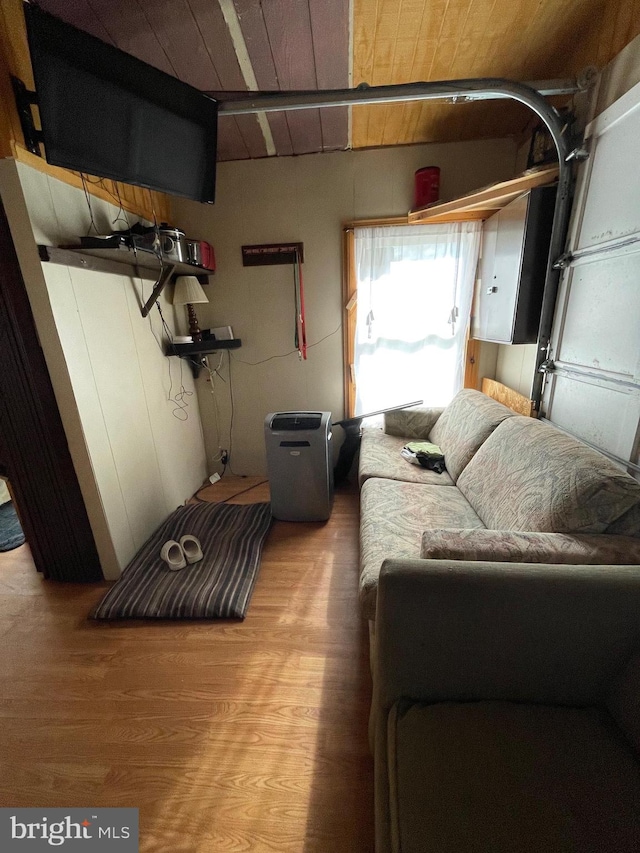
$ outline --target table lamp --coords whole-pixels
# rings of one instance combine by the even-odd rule
[[[198,280],[195,276],[177,276],[173,297],[173,305],[186,305],[187,309],[189,324],[189,332],[194,342],[202,340],[202,335],[199,327],[197,317],[193,305],[196,303],[208,303],[209,301]]]

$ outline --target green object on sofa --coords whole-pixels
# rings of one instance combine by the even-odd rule
[[[372,722],[375,756],[376,853],[638,853],[640,841],[640,566],[557,566],[441,560],[387,560],[381,570],[378,593]]]

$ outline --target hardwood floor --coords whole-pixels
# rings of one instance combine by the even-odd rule
[[[373,850],[372,761],[367,744],[367,717],[370,697],[366,629],[357,608],[358,494],[337,492],[332,518],[326,524],[274,522],[264,550],[260,573],[245,622],[93,623],[87,616],[103,594],[107,584],[73,585],[42,581],[30,559],[28,546],[0,555],[0,725],[0,806],[132,806],[140,808],[140,851],[182,853],[236,853],[366,853]],[[200,493],[201,498],[219,501],[258,482],[258,478],[228,478]],[[268,485],[262,484],[232,499],[235,503],[268,499]]]

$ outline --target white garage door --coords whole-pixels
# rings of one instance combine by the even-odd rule
[[[612,105],[588,126],[586,143],[591,157],[581,165],[570,230],[569,250],[573,258],[562,276],[549,356],[555,365],[545,384],[542,412],[549,420],[608,453],[631,463],[630,472],[639,477],[640,409],[640,83]]]

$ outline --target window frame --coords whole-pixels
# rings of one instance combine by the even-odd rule
[[[349,221],[343,225],[343,352],[344,417],[349,418],[355,416],[356,387],[354,368],[355,340],[356,325],[357,281],[355,259],[355,228],[423,224],[410,222],[407,215],[395,217]],[[478,367],[480,354],[481,342],[470,337],[471,322],[469,322],[466,339],[465,356],[464,388],[479,389]],[[468,216],[457,214],[438,221],[465,222],[478,220],[477,214]],[[477,281],[477,274],[472,304],[475,304],[475,288]]]

